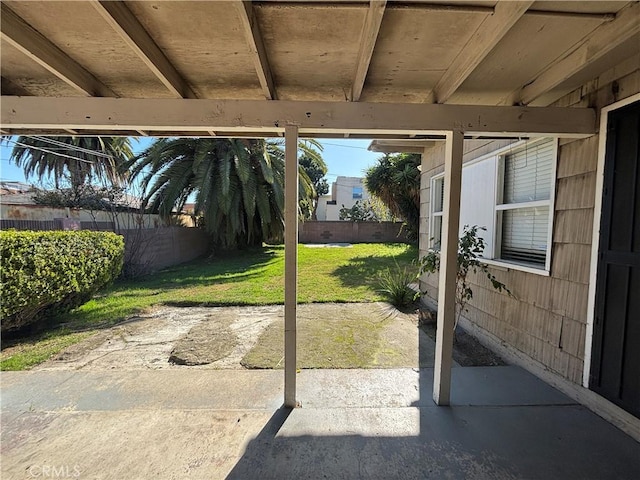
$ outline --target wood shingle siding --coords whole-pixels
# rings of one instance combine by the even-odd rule
[[[538,275],[501,266],[491,267],[491,272],[513,292],[514,297],[494,291],[485,276],[471,276],[474,295],[464,316],[478,327],[513,347],[557,374],[577,384],[581,384],[584,365],[588,295],[589,290],[599,136],[595,135],[585,139],[560,139],[556,173],[551,268],[548,276]],[[600,108],[632,94],[640,92],[640,70],[623,66],[620,71],[625,75],[617,80],[614,71],[605,72],[603,78],[610,82],[599,87],[597,79],[556,101],[557,106],[593,106]],[[443,171],[444,145],[437,145],[424,151],[422,163],[422,187],[421,224],[425,229],[429,224],[431,178]],[[466,140],[464,162],[478,158],[508,145],[510,141]],[[421,285],[431,302],[437,300],[438,280],[436,275],[421,278]],[[420,251],[423,255],[429,244],[429,231],[420,234]],[[615,89],[612,83],[616,79]]]

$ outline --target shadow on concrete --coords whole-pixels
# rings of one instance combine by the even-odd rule
[[[432,400],[433,369],[424,368],[417,371],[417,400],[407,402],[411,395],[398,398],[398,386],[384,381],[373,387],[355,383],[364,379],[353,375],[352,383],[343,384],[347,376],[340,377],[334,386],[348,393],[342,394],[311,381],[300,390],[303,407],[290,411],[279,409],[256,437],[249,442],[244,453],[229,474],[228,479],[258,478],[263,479],[450,479],[640,479],[640,445],[619,430],[532,375],[517,367],[454,367],[452,387],[452,407],[437,407]],[[305,406],[305,395],[311,397]]]
[[[333,478],[426,479],[460,478],[465,479],[637,479],[640,474],[639,444],[583,407],[575,405],[505,406],[467,406],[370,409],[360,408],[297,409],[284,416],[280,409],[258,436],[249,442],[245,452],[227,477],[231,479]]]

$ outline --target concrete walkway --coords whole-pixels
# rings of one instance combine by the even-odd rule
[[[2,373],[2,478],[171,479],[397,478],[562,479],[640,479],[640,444],[595,415],[521,369],[513,366],[454,368],[452,407],[436,407],[431,400],[432,369],[354,370],[304,370],[298,376],[301,408],[291,411],[282,409],[282,371],[192,370],[104,372],[43,371]]]

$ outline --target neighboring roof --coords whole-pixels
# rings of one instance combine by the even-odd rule
[[[626,62],[626,68],[637,68],[640,42],[640,3],[625,1],[568,2],[564,1],[386,1],[258,1],[254,2],[138,1],[117,2],[83,1],[2,1],[2,94],[50,97],[94,96],[154,99],[178,98],[352,102],[437,103],[476,105],[547,105],[605,71]],[[162,135],[194,135],[186,128]],[[154,131],[133,131],[129,134],[154,135]]]
[[[32,198],[35,192],[35,187],[26,183],[18,181],[0,181],[0,204],[7,204],[26,205],[33,204],[33,200]]]
[[[27,193],[6,193],[0,189],[0,204],[11,205],[34,205],[33,197],[35,192]]]
[[[35,190],[34,186],[23,182],[17,181],[0,181],[0,193],[4,194],[21,193],[30,192]]]

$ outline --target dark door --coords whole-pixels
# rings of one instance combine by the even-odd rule
[[[639,162],[640,140],[640,101],[609,114],[604,175],[604,183],[596,289],[595,318],[590,388],[634,415],[640,418],[640,167]]]

